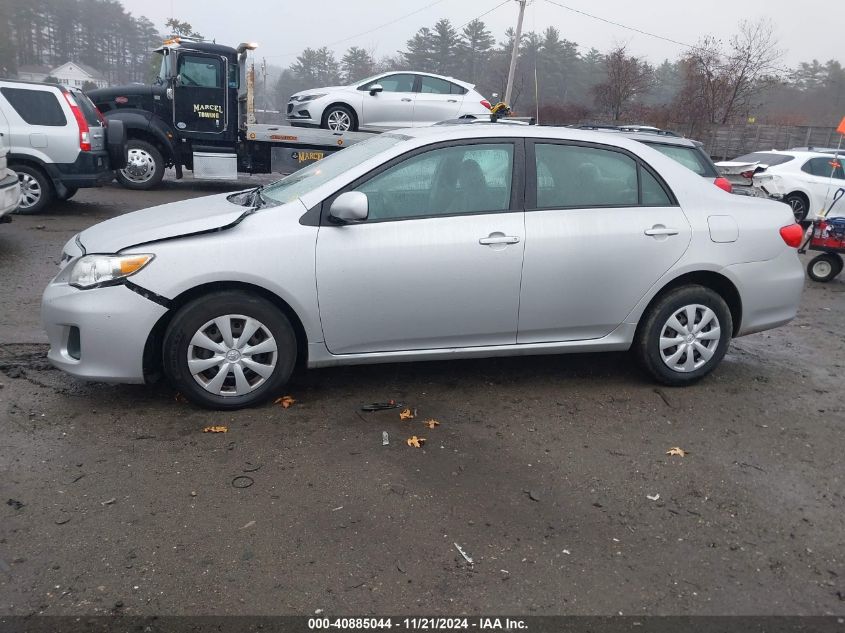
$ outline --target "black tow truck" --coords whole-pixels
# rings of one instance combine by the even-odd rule
[[[236,180],[239,173],[289,173],[330,153],[370,137],[371,133],[345,132],[256,123],[254,107],[255,69],[251,54],[258,45],[246,43],[235,48],[181,37],[167,39],[155,52],[160,56],[159,73],[153,85],[138,84],[92,90],[87,93],[107,119],[123,121],[127,138],[127,166],[117,172],[118,181],[127,188],[144,190],[154,188],[161,182],[166,168],[174,167],[177,178],[182,178],[184,169],[192,170],[194,178],[216,180]]]

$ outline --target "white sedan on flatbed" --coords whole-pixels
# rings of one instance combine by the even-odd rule
[[[287,120],[293,125],[325,128],[337,131],[382,131],[391,129],[426,126],[449,119],[468,118],[489,118],[491,104],[468,83],[449,77],[417,72],[393,72],[376,75],[347,86],[319,88],[293,94],[287,106]]]

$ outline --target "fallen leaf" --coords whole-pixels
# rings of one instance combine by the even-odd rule
[[[290,396],[286,395],[275,400],[273,404],[277,404],[286,409],[295,404],[296,400]]]
[[[203,428],[203,433],[228,433],[228,427],[221,425],[214,425],[212,426],[208,426]]]
[[[415,436],[412,436],[406,440],[408,446],[417,448],[421,448],[426,441],[426,439]]]
[[[671,447],[666,453],[667,455],[674,456],[678,456],[683,457],[687,455],[687,451],[679,447]]]
[[[427,428],[432,429],[440,425],[440,422],[434,419],[429,419],[423,422],[423,423]]]
[[[414,419],[416,415],[416,411],[409,408],[406,408],[400,412],[400,420],[407,420]]]

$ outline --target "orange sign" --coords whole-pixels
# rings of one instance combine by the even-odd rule
[[[844,117],[837,128],[837,132],[841,134],[845,135],[845,119]]]

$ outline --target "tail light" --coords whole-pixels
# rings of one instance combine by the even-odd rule
[[[801,245],[804,235],[804,228],[799,224],[795,223],[790,225],[785,226],[780,229],[780,234],[786,244],[793,248],[797,248]]]
[[[729,193],[732,193],[732,185],[729,180],[723,177],[719,177],[714,180],[714,184],[721,189]]]
[[[79,130],[79,146],[81,151],[91,151],[90,132],[88,124],[81,110],[74,97],[69,92],[63,92],[64,96],[69,105],[76,120]]]
[[[480,102],[482,106],[483,106],[489,110],[493,109],[491,104],[488,100],[484,99]]]

